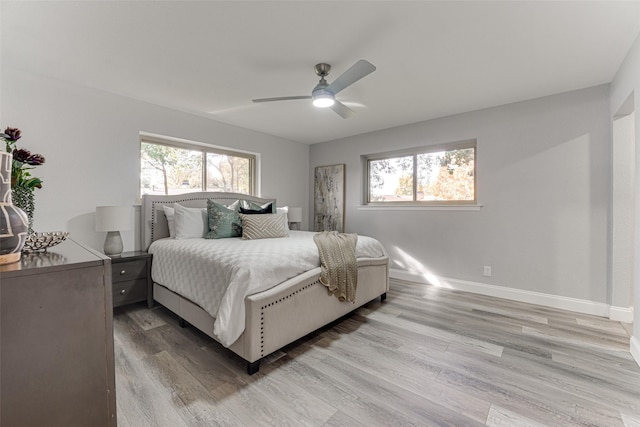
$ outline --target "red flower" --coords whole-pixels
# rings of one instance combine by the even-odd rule
[[[35,166],[42,165],[45,161],[45,157],[40,154],[34,154],[30,156],[26,159],[26,163],[30,165]]]
[[[14,149],[12,153],[13,155],[13,160],[23,163],[26,163],[28,159],[32,156],[30,151],[29,151],[25,149]]]
[[[21,138],[21,133],[20,129],[16,128],[7,127],[4,132],[4,133],[3,137],[12,141],[16,141]]]
[[[13,157],[11,173],[11,187],[14,192],[16,188],[22,188],[32,192],[36,188],[42,188],[42,180],[31,175],[30,171],[35,166],[41,165],[45,162],[45,158],[40,154],[32,154],[29,150],[16,148],[16,141],[21,138],[21,131],[17,128],[6,127],[4,133],[0,133],[0,138],[5,141],[6,152],[12,153]]]

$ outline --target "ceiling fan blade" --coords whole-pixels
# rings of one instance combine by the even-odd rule
[[[305,99],[312,99],[312,97],[310,96],[288,96],[286,97],[262,98],[263,99],[253,99],[252,102],[257,103],[267,102],[278,101],[294,100]]]
[[[376,70],[376,67],[372,64],[365,60],[360,60],[347,70],[329,85],[328,89],[332,91],[334,95],[359,80]]]
[[[337,100],[335,100],[335,102],[330,108],[344,119],[345,119],[349,118],[355,114],[355,111],[351,109],[344,104]]]

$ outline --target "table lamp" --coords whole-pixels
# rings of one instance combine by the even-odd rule
[[[131,226],[130,208],[126,206],[100,206],[96,208],[96,231],[106,231],[107,235],[104,244],[104,254],[110,256],[119,256],[123,250],[123,243],[120,232],[122,230],[129,230]]]
[[[302,221],[302,208],[300,207],[289,207],[288,212],[288,220],[290,224],[290,228],[295,230],[299,230],[300,228],[300,224]]]

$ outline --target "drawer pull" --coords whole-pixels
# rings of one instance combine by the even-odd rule
[[[123,289],[120,291],[120,295],[123,295],[127,292],[125,291],[127,290]]]
[[[125,275],[126,274],[126,270],[121,270],[120,273],[120,275]]]

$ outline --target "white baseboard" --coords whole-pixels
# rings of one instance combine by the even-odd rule
[[[443,277],[426,277],[422,274],[391,268],[389,277],[401,280],[429,284],[446,288],[474,293],[528,303],[534,304],[603,317],[609,317],[610,311],[610,305],[591,301],[555,295],[498,286]],[[637,354],[640,356],[640,347]],[[616,313],[620,314],[621,310]]]
[[[638,365],[640,366],[640,341],[637,336],[632,336],[630,342],[630,352],[633,357]]]
[[[609,311],[609,319],[622,322],[629,323],[633,323],[634,312],[634,308],[630,307],[627,308],[614,306],[610,306]]]

